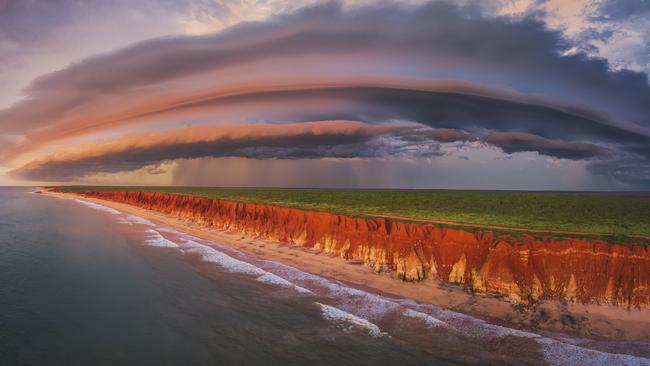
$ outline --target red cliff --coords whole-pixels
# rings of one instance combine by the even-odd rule
[[[380,218],[357,218],[321,212],[171,194],[148,192],[87,192],[84,196],[124,203],[182,218],[207,227],[213,227],[305,247],[312,247],[324,253],[335,254],[346,260],[362,260],[376,271],[394,271],[399,279],[409,281],[432,279],[461,284],[476,292],[502,295],[513,301],[534,301],[545,299],[606,303],[624,306],[645,308],[649,307],[650,251],[648,247],[613,244],[595,240],[525,236],[518,238],[507,236],[497,236],[491,231],[472,232],[436,226],[432,224],[410,223]]]

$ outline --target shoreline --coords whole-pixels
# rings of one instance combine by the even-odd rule
[[[566,303],[555,301],[544,301],[531,306],[515,305],[498,297],[473,294],[466,292],[460,286],[440,283],[434,279],[415,283],[399,281],[388,273],[377,274],[370,268],[352,261],[347,262],[336,256],[318,253],[312,249],[261,239],[246,235],[208,228],[157,212],[121,203],[85,197],[69,193],[62,193],[40,190],[43,194],[68,199],[78,199],[96,203],[128,213],[200,238],[220,243],[261,258],[289,265],[303,271],[342,282],[346,284],[388,297],[409,299],[423,303],[428,303],[447,309],[470,315],[498,325],[550,334],[558,333],[601,341],[650,341],[650,311],[646,309],[630,309],[609,305]]]

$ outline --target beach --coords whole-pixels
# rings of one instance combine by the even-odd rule
[[[590,339],[595,344],[612,340],[623,341],[650,341],[650,315],[648,310],[631,309],[608,305],[569,303],[546,301],[533,305],[514,304],[499,297],[472,294],[457,286],[439,283],[433,279],[415,283],[408,283],[397,280],[394,273],[375,273],[369,268],[357,262],[344,260],[336,256],[321,254],[313,250],[235,233],[198,226],[193,223],[153,211],[119,203],[47,191],[46,194],[68,199],[82,199],[128,213],[200,238],[220,243],[267,260],[286,264],[309,273],[340,281],[355,287],[391,298],[409,299],[470,315],[498,325],[519,329],[552,334],[558,333]]]

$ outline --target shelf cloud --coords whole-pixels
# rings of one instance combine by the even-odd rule
[[[383,158],[390,157],[423,158],[431,159],[446,154],[442,144],[473,142],[492,145],[507,153],[534,151],[544,155],[567,159],[599,158],[607,155],[606,149],[593,145],[550,140],[534,135],[518,133],[497,133],[480,138],[464,131],[448,129],[434,129],[421,125],[375,125],[353,121],[321,121],[286,124],[272,124],[200,126],[154,133],[127,135],[119,139],[97,143],[87,143],[64,150],[33,161],[11,171],[10,175],[20,179],[33,180],[67,181],[94,174],[131,171],[147,167],[154,172],[160,164],[179,159],[213,158],[218,157],[241,157],[255,159]]]
[[[67,179],[97,172],[118,172],[176,159],[229,156],[263,159],[380,157],[399,154],[398,145],[439,144],[457,141],[472,142],[501,149],[504,153],[533,152],[560,159],[599,161],[590,171],[617,179],[614,166],[619,165],[631,173],[621,183],[644,186],[650,179],[642,167],[650,163],[643,147],[650,145],[650,86],[647,73],[612,67],[608,60],[578,51],[573,42],[535,16],[514,17],[491,14],[477,6],[436,1],[417,5],[380,4],[347,7],[333,1],[255,22],[245,22],[212,34],[162,37],[141,41],[121,49],[94,56],[33,80],[24,90],[24,98],[0,111],[0,138],[6,142],[0,149],[0,162],[13,168],[13,176],[31,180]],[[115,138],[90,153],[52,155],[55,146],[67,146],[74,151],[79,141],[108,139]],[[245,139],[226,138],[224,127],[198,127],[204,123],[219,124],[237,121],[237,131],[252,131]],[[622,18],[635,7],[617,5],[610,1],[604,2],[599,12]],[[326,121],[321,124],[306,124],[304,131],[328,127],[332,133],[298,132],[302,122]],[[200,130],[210,138],[193,139]],[[349,123],[359,128],[351,133]],[[267,129],[277,135],[263,135]]]

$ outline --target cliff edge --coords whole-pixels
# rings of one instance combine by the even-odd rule
[[[649,308],[650,249],[643,245],[624,245],[589,239],[562,238],[527,235],[516,237],[495,234],[488,230],[475,232],[437,226],[433,224],[404,222],[383,218],[359,218],[329,213],[156,192],[85,192],[78,195],[128,204],[184,219],[205,227],[211,227],[314,249],[323,253],[339,256],[343,259],[362,261],[376,272],[391,271],[400,279],[406,281],[436,280],[459,284],[477,293],[501,295],[514,302],[533,302],[547,299],[588,303],[604,303],[628,307]]]

